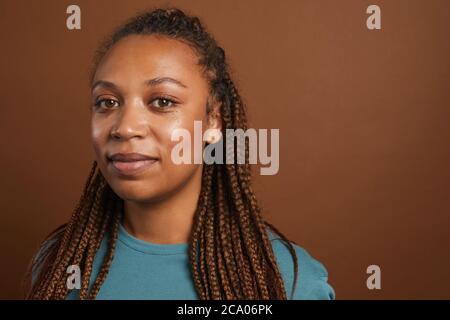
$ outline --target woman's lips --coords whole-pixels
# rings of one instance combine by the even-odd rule
[[[120,175],[127,176],[133,176],[143,172],[155,164],[158,160],[156,159],[145,159],[147,160],[129,161],[125,161],[127,162],[113,160],[108,163],[112,166],[112,167],[114,171]]]

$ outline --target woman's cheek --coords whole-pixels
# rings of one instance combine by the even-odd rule
[[[97,121],[93,120],[91,124],[91,138],[92,144],[97,160],[98,163],[101,169],[105,169],[106,165],[104,155],[104,147],[107,141],[107,131],[106,131],[104,126],[103,126]]]
[[[199,164],[193,163],[194,155],[194,119],[185,120],[178,119],[170,125],[165,126],[164,131],[160,133],[161,141],[161,145],[163,146],[162,159],[163,171],[165,176],[170,180],[177,183],[181,183],[188,177],[192,175],[197,168]],[[190,151],[183,148],[183,152],[186,151],[191,153],[191,163],[185,164],[184,163],[180,164],[176,163],[172,157],[172,152],[176,147],[184,142],[176,136],[172,141],[172,134],[181,129],[189,132],[190,140],[189,142],[184,141],[186,145],[191,145]]]

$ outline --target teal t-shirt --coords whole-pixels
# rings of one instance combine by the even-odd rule
[[[114,257],[107,276],[98,293],[96,299],[150,299],[155,300],[164,299],[171,300],[180,299],[193,300],[198,299],[191,273],[188,251],[188,244],[158,244],[146,242],[138,239],[129,234],[121,224],[120,226]],[[323,299],[328,300],[335,299],[335,293],[333,289],[328,283],[328,273],[324,266],[310,255],[306,250],[297,245],[293,244],[298,258],[298,280],[293,300],[302,300]],[[269,231],[269,238],[272,244],[273,250],[288,293],[288,299],[291,299],[292,286],[294,278],[294,266],[292,257],[285,242]],[[91,286],[100,268],[107,247],[107,237],[104,238],[94,260],[93,269],[90,280]],[[78,299],[79,290],[72,289],[66,299]]]

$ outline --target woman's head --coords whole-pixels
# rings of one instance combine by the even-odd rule
[[[221,130],[222,122],[219,102],[223,97],[223,77],[228,75],[223,51],[202,27],[198,19],[187,17],[179,10],[156,10],[131,20],[112,35],[98,52],[91,77],[92,93],[92,138],[95,152],[100,169],[111,187],[123,199],[138,201],[154,199],[170,195],[182,186],[200,181],[203,166],[196,164],[175,164],[171,157],[172,151],[177,142],[170,138],[175,129],[187,129],[194,138],[194,121],[200,121],[203,125],[202,131],[213,128]],[[111,160],[111,154],[138,152],[156,159],[146,170],[142,170],[137,174],[124,177]]]
[[[251,185],[249,164],[230,164],[176,165],[171,161],[170,153],[174,143],[170,138],[172,130],[185,128],[192,133],[195,120],[202,120],[203,128],[234,129],[247,129],[245,108],[238,92],[231,79],[224,52],[204,28],[197,17],[192,17],[177,9],[158,9],[136,16],[122,26],[102,45],[97,54],[91,78],[93,103],[92,120],[92,138],[97,159],[94,164],[79,203],[69,223],[49,237],[55,240],[39,261],[43,271],[27,296],[34,298],[64,298],[67,294],[65,271],[68,265],[77,264],[82,266],[83,279],[89,279],[95,254],[105,234],[109,234],[107,254],[91,290],[88,290],[88,280],[83,281],[80,295],[81,299],[94,298],[106,277],[114,255],[118,227],[124,207],[123,200],[144,201],[169,195],[185,184],[198,179],[201,187],[190,239],[189,256],[193,279],[200,299],[287,299],[284,283],[276,263],[268,235],[267,226],[284,238],[294,259],[295,274],[298,266],[293,247],[283,235],[263,219]],[[134,175],[124,175],[107,160],[113,153],[141,152],[155,160],[146,170]],[[248,160],[248,144],[244,152]],[[224,141],[223,146],[232,146]],[[228,156],[230,150],[223,150]]]

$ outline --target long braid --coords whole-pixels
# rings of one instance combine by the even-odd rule
[[[268,299],[267,289],[264,284],[264,275],[262,274],[261,267],[258,261],[258,251],[255,237],[254,236],[254,230],[249,218],[250,213],[244,204],[238,192],[239,190],[238,182],[232,165],[226,165],[229,170],[229,175],[232,187],[232,192],[234,200],[236,204],[236,209],[239,223],[242,230],[241,234],[242,234],[245,246],[244,248],[249,257],[252,270],[256,277],[256,283],[260,292],[256,293],[258,298],[264,299]]]
[[[243,168],[238,164],[233,165],[225,165],[228,170],[228,174],[231,184],[232,196],[237,207],[238,215],[242,228],[244,229],[242,233],[244,237],[247,251],[250,256],[250,260],[252,269],[256,275],[256,279],[260,294],[262,299],[269,299],[269,294],[265,285],[264,276],[262,271],[260,262],[258,260],[259,255],[257,241],[255,238],[255,232],[249,229],[253,228],[250,220],[252,216],[245,205],[243,200],[243,196],[237,171]],[[244,115],[244,109],[237,91],[227,73],[225,73],[225,80],[229,90],[231,98],[231,102],[234,107],[232,111],[234,118],[234,126],[238,128],[247,129],[246,119]],[[238,158],[241,156],[242,148],[238,147],[235,153]],[[233,148],[235,144],[226,144],[228,148]],[[226,150],[227,154],[231,153],[231,150]]]
[[[118,235],[118,231],[121,220],[122,214],[122,206],[118,206],[118,210],[117,210],[112,218],[111,236],[108,242],[108,249],[105,257],[103,261],[102,266],[98,275],[94,283],[91,291],[89,295],[89,299],[94,299],[98,293],[102,284],[105,280],[107,275],[114,256],[115,249],[117,241]]]
[[[192,266],[194,266],[192,270],[194,281],[196,288],[203,288],[205,282],[202,282],[203,279],[200,279],[198,268],[199,268],[198,249],[199,245],[201,246],[200,242],[200,238],[202,230],[203,222],[207,207],[207,198],[210,193],[212,181],[210,171],[212,168],[212,166],[205,166],[203,169],[202,186],[200,195],[198,203],[197,212],[194,218],[194,226],[191,235],[189,250],[190,261]],[[200,299],[206,299],[206,295],[204,294],[202,289],[200,292]]]
[[[251,173],[248,160],[249,155],[248,144],[245,144],[245,157],[246,161],[244,165],[236,165],[237,169],[239,184],[243,193],[246,198],[245,200],[250,202],[250,207],[253,212],[251,216],[256,224],[259,231],[259,235],[264,245],[263,248],[268,248],[271,244],[265,231],[265,225],[260,213],[260,210],[255,197],[254,193],[251,188]],[[246,130],[246,121],[245,108],[241,107],[243,104],[241,98],[232,81],[226,73],[225,79],[231,93],[232,100],[234,100],[234,104],[236,107],[234,114],[235,126]],[[278,269],[276,263],[272,250],[265,250],[265,252],[269,261],[268,265],[270,266],[275,278],[282,279]],[[277,293],[280,299],[284,299],[286,298],[284,294],[285,290],[283,281],[279,281],[279,292]],[[289,246],[289,250],[294,257],[295,265],[295,273],[297,273],[297,263],[295,253],[293,248]],[[266,273],[266,265],[264,262],[261,266]],[[269,288],[278,287],[275,285],[269,285]],[[238,149],[238,156],[242,151]]]
[[[82,283],[79,295],[80,300],[86,299],[88,294],[90,279],[93,267],[94,258],[97,251],[105,234],[107,228],[112,214],[114,214],[114,211],[108,211],[104,210],[103,213],[99,213],[94,221],[95,225],[95,230],[92,234],[87,246],[87,251],[84,266],[83,276]],[[109,198],[108,194],[105,198],[105,201],[108,202]],[[111,204],[108,204],[108,208],[111,208]],[[104,190],[108,191],[109,189]]]
[[[90,199],[89,204],[83,215],[81,215],[76,227],[74,230],[73,235],[67,248],[64,253],[63,258],[57,270],[55,270],[55,280],[50,284],[55,284],[49,288],[55,288],[55,291],[49,290],[46,298],[50,298],[53,294],[55,298],[60,299],[64,298],[61,295],[63,289],[66,285],[66,278],[65,278],[67,266],[72,264],[72,260],[77,250],[79,244],[83,239],[83,231],[84,227],[88,222],[91,215],[95,215],[98,213],[94,211],[98,208],[97,204],[100,199],[95,197],[99,194],[101,194],[101,189],[103,184],[101,175],[96,175],[93,186],[94,189],[90,192],[93,196]]]
[[[210,292],[209,279],[209,275],[207,272],[206,250],[205,249],[206,245],[205,234],[204,229],[200,234],[200,248],[199,252],[200,262],[200,273],[202,277],[202,286],[201,288],[197,287],[197,289],[205,299],[211,299]]]
[[[230,221],[229,209],[227,205],[225,190],[223,183],[223,179],[222,168],[218,168],[217,175],[218,181],[217,185],[218,189],[218,211],[219,219],[218,228],[216,234],[218,241],[216,245],[220,251],[218,255],[222,282],[227,300],[232,299],[236,299],[243,296],[242,289],[240,285],[233,287],[231,283],[240,284],[239,277],[236,271],[237,270],[232,247],[232,241],[230,227]]]
[[[67,245],[70,236],[83,205],[88,195],[88,189],[92,182],[95,171],[98,163],[94,161],[91,171],[85,185],[80,199],[73,213],[69,222],[59,227],[49,235],[47,238],[51,244],[45,252],[40,252],[38,259],[32,259],[38,263],[32,263],[29,269],[27,278],[32,278],[33,271],[40,269],[51,269],[51,271],[45,272],[40,272],[35,282],[35,285],[32,286],[27,295],[28,299],[37,298],[43,298],[44,291],[49,289],[48,287],[55,269],[63,252]]]
[[[89,210],[94,199],[95,193],[101,180],[97,174],[93,179],[93,181],[86,192],[87,196],[85,197],[84,206],[81,207],[79,211],[75,213],[75,216],[69,224],[65,233],[63,240],[63,245],[65,241],[65,246],[60,246],[57,257],[54,264],[49,284],[43,299],[58,298],[54,293],[55,289],[60,282],[64,281],[64,275],[70,259],[74,253],[75,249],[81,237],[83,227],[88,218]]]
[[[89,176],[86,183],[80,200],[72,215],[70,220],[64,227],[60,227],[62,235],[57,237],[53,233],[47,237],[46,243],[52,243],[48,250],[41,253],[44,256],[49,255],[53,255],[53,259],[45,261],[42,265],[34,265],[30,268],[29,273],[30,274],[38,269],[48,269],[48,272],[40,272],[34,285],[27,296],[29,298],[34,298],[49,299],[56,284],[57,277],[55,277],[55,273],[59,267],[61,270],[60,262],[66,252],[66,248],[71,244],[70,238],[71,239],[73,231],[77,225],[77,221],[82,213],[85,206],[89,206],[90,191],[91,191],[96,179],[94,177],[97,164],[98,163],[94,162]],[[50,251],[56,252],[56,254],[49,252]]]
[[[101,205],[102,195],[104,190],[104,186],[103,182],[99,182],[101,183],[98,188],[96,192],[94,200],[89,210],[91,213],[88,217],[86,224],[82,233],[78,244],[74,250],[74,257],[70,263],[70,264],[75,265],[80,265],[83,257],[85,253],[85,249],[91,239],[92,234],[99,216],[103,210],[99,210],[99,206]],[[57,285],[55,293],[55,296],[62,299],[66,296],[68,289],[66,284],[63,278]]]

